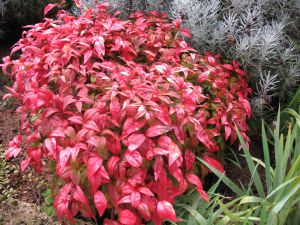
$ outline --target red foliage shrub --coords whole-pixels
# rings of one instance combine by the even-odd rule
[[[190,37],[190,33],[181,27],[181,20],[176,20],[169,24],[166,15],[153,12],[146,15],[140,11],[132,14],[129,21],[122,21],[106,12],[107,4],[100,4],[97,9],[88,10],[83,16],[76,18],[60,10],[57,20],[47,19],[42,23],[30,26],[30,30],[24,32],[23,37],[13,48],[11,54],[21,50],[20,58],[13,60],[8,57],[4,58],[3,71],[10,73],[15,82],[9,95],[19,99],[21,104],[17,111],[21,114],[22,131],[10,144],[6,157],[17,156],[21,150],[21,144],[24,139],[26,158],[20,167],[24,170],[30,163],[38,172],[48,165],[55,165],[54,171],[59,178],[60,189],[55,198],[54,204],[58,217],[70,220],[80,211],[85,217],[94,217],[97,212],[101,217],[107,208],[113,211],[111,220],[106,219],[104,224],[119,224],[132,225],[151,220],[160,225],[164,219],[177,220],[172,204],[175,197],[185,192],[189,185],[194,186],[203,198],[208,199],[200,180],[195,174],[196,167],[195,156],[202,157],[211,165],[222,171],[222,167],[212,155],[220,149],[219,143],[230,138],[233,143],[237,136],[234,127],[234,122],[248,141],[245,133],[247,129],[246,117],[250,115],[250,107],[247,98],[249,92],[247,78],[236,62],[229,64],[221,64],[219,55],[213,56],[208,53],[198,55],[180,36]]]

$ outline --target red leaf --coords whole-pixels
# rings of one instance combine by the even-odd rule
[[[187,177],[188,182],[198,187],[202,188],[202,183],[198,177],[199,176],[197,176],[194,174],[186,174],[186,179]]]
[[[22,161],[20,166],[21,168],[22,173],[28,166],[31,161],[31,157],[27,157],[26,159]]]
[[[103,160],[99,155],[95,154],[91,154],[87,161],[87,172],[91,175],[93,175],[101,168]]]
[[[157,142],[160,147],[164,149],[168,150],[170,146],[173,142],[171,138],[167,136],[162,136],[158,138]]]
[[[79,124],[83,124],[83,120],[81,116],[71,116],[73,117],[69,117],[68,120],[75,123]]]
[[[75,104],[77,109],[79,113],[81,113],[82,107],[82,102],[76,102]]]
[[[110,176],[111,174],[111,177],[114,173],[114,171],[116,167],[118,162],[119,162],[120,158],[117,156],[111,156],[107,162],[107,169]]]
[[[204,155],[204,161],[205,161],[211,166],[218,170],[222,173],[224,173],[225,172],[223,167],[218,161],[213,158],[206,155]]]
[[[131,134],[133,135],[129,136],[128,141],[128,145],[129,143],[128,149],[131,151],[135,150],[140,147],[141,143],[142,145],[146,138],[147,137],[143,134]]]
[[[149,188],[145,187],[139,187],[137,190],[141,193],[142,193],[149,196],[154,196],[154,195]]]
[[[151,219],[151,213],[147,204],[142,202],[138,205],[138,210],[142,215],[145,220],[148,221]]]
[[[101,191],[97,191],[94,195],[94,203],[99,215],[102,216],[104,213],[106,209],[107,205],[107,200],[105,196]]]
[[[180,34],[188,38],[192,38],[192,34],[188,29],[184,28],[183,28],[180,30]]]
[[[65,167],[68,162],[71,155],[71,153],[73,149],[70,147],[68,147],[60,151],[59,156],[59,163],[61,170],[64,170]]]
[[[63,216],[68,216],[69,213],[70,215],[69,208],[69,204],[71,203],[70,199],[69,194],[72,189],[73,184],[71,183],[67,183],[69,184],[65,184],[59,191],[58,195],[54,197],[56,198],[54,200],[54,205],[58,218],[61,220]]]
[[[226,125],[224,126],[225,128],[225,140],[229,140],[228,139],[231,134],[231,130],[232,131],[230,126]]]
[[[235,72],[241,75],[244,75],[246,73],[242,70],[237,68],[237,69],[234,70]]]
[[[21,147],[8,147],[10,148],[6,151],[5,156],[6,160],[13,156],[14,158],[18,156],[18,155],[22,149]]]
[[[121,224],[116,221],[111,220],[106,218],[104,221],[104,224],[102,225],[119,225]]]
[[[80,9],[82,6],[82,1],[80,0],[74,0],[76,7]]]
[[[92,108],[87,110],[84,112],[84,120],[86,121],[91,120],[96,116],[95,114],[97,113],[97,109],[96,108]]]
[[[90,59],[92,55],[93,51],[91,50],[87,50],[86,52],[85,50],[84,57],[84,64],[86,64]]]
[[[154,164],[153,168],[154,170],[154,176],[156,182],[160,176],[161,173],[164,168],[164,163],[163,158],[159,156],[159,157],[156,158]]]
[[[56,155],[57,143],[55,138],[47,138],[46,140],[45,138],[44,144],[45,148],[49,151],[49,155],[50,155],[56,159]]]
[[[131,194],[131,203],[132,207],[137,208],[140,202],[141,198],[141,196],[139,192],[135,191],[134,190]]]
[[[91,154],[87,161],[87,166],[86,164],[87,170],[86,174],[89,182],[90,182],[92,193],[96,192],[102,182],[102,176],[101,169],[102,163],[103,161],[101,157],[100,157],[96,154]]]
[[[138,131],[139,130],[145,125],[146,121],[144,120],[137,120],[137,122],[134,118],[130,117],[128,118],[127,118],[125,122],[123,127],[122,138],[123,140],[129,135],[133,133]]]
[[[22,136],[20,134],[16,136],[13,140],[9,142],[9,147],[6,153],[5,154],[5,158],[8,159],[13,156],[13,157],[17,157],[17,156],[20,152],[22,150],[21,145],[22,140]]]
[[[147,130],[146,135],[148,137],[155,137],[170,131],[172,128],[168,126],[156,125],[151,127]]]
[[[65,134],[63,130],[59,128],[54,130],[53,130],[50,136],[53,137],[60,137],[64,138],[65,136]]]
[[[96,41],[94,43],[94,49],[96,53],[97,56],[101,59],[103,59],[104,54],[105,56],[105,51],[104,38],[102,36],[98,36],[96,39]]]
[[[89,203],[87,199],[79,185],[76,185],[72,196],[73,198],[74,199],[79,202],[83,204],[86,208],[89,208]]]
[[[182,155],[180,150],[178,146],[174,143],[172,143],[169,147],[169,152],[170,150],[168,157],[168,163],[170,167],[181,155]]]
[[[119,213],[119,219],[122,224],[127,225],[132,225],[136,224],[138,220],[136,216],[133,212],[128,209],[124,209],[126,210],[120,210]]]
[[[207,57],[209,63],[211,66],[215,66],[216,65],[216,61],[214,57],[210,56]]]
[[[84,127],[90,130],[91,130],[95,131],[100,132],[99,128],[95,122],[96,121],[90,120],[84,124]]]
[[[182,23],[182,20],[180,19],[176,19],[172,21],[172,23],[175,27],[176,28],[180,28]]]
[[[126,151],[125,156],[125,158],[131,166],[136,167],[140,167],[142,164],[142,158],[139,152],[137,151]]]
[[[223,64],[222,66],[227,69],[229,70],[233,70],[234,69],[232,65],[228,64]]]
[[[57,4],[49,4],[45,7],[44,12],[44,16],[46,16],[50,10],[51,11],[55,6],[56,8]]]
[[[192,174],[186,174],[186,179],[187,177],[188,182],[196,186],[196,188],[200,196],[206,201],[208,201],[208,197],[206,193],[204,192],[203,188],[202,183],[198,177],[196,175]]]
[[[191,151],[188,149],[186,149],[184,156],[186,169],[187,171],[193,168],[193,165],[195,161],[195,154]]]
[[[131,195],[126,195],[120,199],[118,203],[118,204],[131,203]]]
[[[157,207],[157,214],[161,219],[165,219],[173,221],[179,221],[176,217],[175,211],[171,203],[167,201],[163,200],[165,201],[162,201],[158,202]]]

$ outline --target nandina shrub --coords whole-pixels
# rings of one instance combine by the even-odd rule
[[[90,9],[83,15],[77,18],[60,11],[56,20],[45,19],[43,23],[30,26],[30,30],[24,32],[22,39],[13,48],[11,53],[20,52],[20,58],[11,61],[10,57],[4,58],[3,71],[14,79],[14,84],[7,96],[19,99],[20,107],[16,110],[21,116],[21,133],[10,142],[6,157],[15,157],[24,149],[26,157],[21,166],[22,171],[30,164],[38,171],[51,168],[58,178],[57,184],[60,188],[56,193],[54,204],[58,217],[70,220],[79,212],[86,217],[102,216],[107,208],[111,211],[111,219],[106,218],[104,224],[116,224],[133,225],[152,220],[156,224],[161,224],[164,219],[178,221],[172,205],[175,197],[184,193],[189,186],[194,186],[202,197],[207,200],[207,196],[198,177],[199,165],[194,161],[196,155],[223,172],[223,168],[213,155],[219,150],[222,142],[229,139],[232,144],[236,139],[235,124],[248,142],[246,118],[251,113],[247,97],[250,91],[247,86],[248,80],[236,62],[222,65],[219,55],[214,56],[208,53],[199,54],[187,44],[181,36],[190,37],[190,33],[181,26],[181,20],[169,21],[165,14],[135,12],[126,22],[107,12],[108,4],[99,4],[97,9]]]

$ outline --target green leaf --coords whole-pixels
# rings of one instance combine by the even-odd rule
[[[281,134],[277,143],[275,147],[275,158],[276,162],[275,173],[274,186],[278,186],[279,185],[283,182],[284,178],[284,174],[282,174],[283,167],[285,163],[283,160],[283,134]],[[276,138],[275,140],[278,138],[276,137],[274,138]]]
[[[264,123],[262,120],[262,140],[264,156],[265,170],[266,181],[267,187],[267,191],[269,192],[271,190],[272,186],[271,174],[270,167],[271,169],[270,160],[269,149],[267,141],[266,133]]]
[[[233,192],[239,196],[243,196],[244,195],[244,191],[241,189],[232,181],[226,176],[222,173],[213,167],[211,166],[206,162],[200,158],[198,157],[196,157],[197,159],[212,171],[217,177],[221,179],[223,183],[227,185]]]
[[[220,207],[231,220],[231,221],[236,222],[242,222],[243,220],[242,218],[233,213],[219,200],[217,200],[219,205],[220,205]]]
[[[196,210],[192,207],[188,205],[177,205],[180,206],[188,211],[193,217],[196,222],[200,225],[206,225],[207,223],[206,219]]]
[[[263,203],[265,200],[266,199],[254,196],[244,196],[243,198],[242,196],[240,203],[239,201],[239,205],[245,204],[248,203]]]
[[[264,192],[262,183],[258,173],[256,169],[255,170],[255,165],[253,161],[249,152],[249,150],[246,145],[244,140],[239,131],[237,127],[236,126],[236,131],[239,139],[242,146],[242,148],[246,157],[247,164],[249,169],[249,171],[253,171],[253,180],[256,188],[258,192],[260,197],[265,197],[265,193]]]
[[[286,181],[278,186],[270,193],[268,195],[266,198],[269,199],[275,195],[284,188],[298,178],[296,177],[292,178],[291,179]]]
[[[299,167],[300,169],[300,155],[299,155],[293,164],[285,178],[285,180],[291,179],[292,177],[297,176],[300,174]]]
[[[300,190],[300,181],[298,178],[298,181],[296,185],[291,189],[289,189],[288,193],[276,204],[272,210],[272,214],[273,213],[277,214],[284,206],[289,199],[298,191]]]

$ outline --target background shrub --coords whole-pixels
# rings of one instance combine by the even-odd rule
[[[56,0],[38,0],[40,1],[32,0],[21,1],[19,0],[1,0],[0,3],[0,42],[5,42],[12,43],[18,40],[22,32],[22,28],[20,27],[27,25],[35,23],[41,21],[43,17],[43,11],[46,5],[50,3],[61,3],[60,7],[66,8],[70,8],[73,1],[69,0],[62,0],[64,1]]]
[[[153,12],[146,15],[140,12],[133,13],[128,20],[121,20],[107,12],[108,4],[100,4],[94,9],[86,10],[84,14],[77,18],[61,10],[56,19],[47,19],[42,23],[30,26],[30,30],[24,32],[23,37],[12,49],[11,56],[18,52],[20,56],[15,61],[6,56],[1,69],[12,77],[15,82],[7,96],[19,99],[21,105],[16,111],[21,114],[21,133],[10,142],[5,158],[16,157],[22,150],[22,142],[27,156],[20,166],[23,170],[30,164],[38,171],[45,169],[56,176],[55,180],[57,187],[54,191],[54,204],[58,217],[70,220],[79,212],[85,217],[102,216],[107,208],[111,210],[112,220],[106,219],[104,224],[115,224],[113,220],[118,220],[121,224],[132,225],[151,220],[156,224],[161,224],[164,219],[177,221],[172,204],[175,197],[184,193],[189,186],[194,186],[203,199],[208,200],[199,178],[194,173],[201,174],[201,166],[195,162],[195,154],[220,172],[224,172],[222,165],[214,158],[225,140],[236,141],[235,123],[248,144],[246,117],[250,117],[251,111],[247,97],[251,89],[247,88],[248,78],[235,62],[222,64],[219,55],[214,56],[209,53],[200,55],[183,40],[182,36],[190,37],[189,31],[181,27],[181,20],[174,20],[171,24],[166,15]],[[46,11],[50,11],[52,6],[47,6]]]

